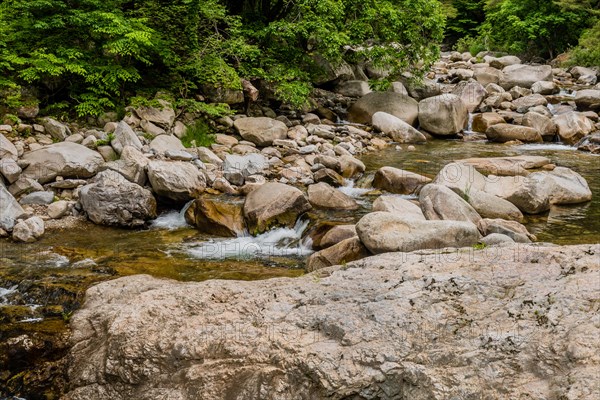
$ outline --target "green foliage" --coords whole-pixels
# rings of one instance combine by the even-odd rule
[[[564,51],[576,43],[583,30],[590,24],[592,13],[591,4],[585,5],[585,0],[576,6],[569,1],[531,0],[504,0],[500,1],[491,1],[486,8],[486,20],[479,30],[482,36],[488,39],[491,47],[512,53],[553,58],[557,54]]]
[[[479,53],[488,49],[484,42],[483,38],[478,36],[476,37],[466,36],[459,39],[456,43],[454,48],[458,51],[462,53],[468,51],[471,55],[475,56]]]
[[[115,139],[115,137],[114,133],[110,133],[103,139],[99,139],[101,140],[96,141],[96,147],[108,145]]]
[[[181,139],[182,144],[187,148],[196,147],[207,147],[215,142],[215,136],[212,132],[212,130],[208,124],[203,120],[196,120],[193,125],[187,127],[186,133],[184,135]]]
[[[570,65],[593,66],[600,66],[600,19],[594,26],[584,32],[579,42],[579,45],[572,50],[568,64]]]
[[[193,99],[180,99],[175,103],[177,108],[181,108],[185,112],[198,113],[208,118],[217,118],[234,114],[229,105],[221,103],[208,103],[197,101]]]
[[[486,0],[442,0],[447,17],[446,30],[445,35],[447,40],[451,43],[455,43],[459,46],[458,42],[460,38],[476,37],[478,33],[478,28],[485,20],[485,10]],[[467,46],[465,49],[464,51],[468,51],[470,46]],[[464,44],[459,45],[464,47]]]
[[[476,243],[478,244],[474,244],[473,247],[474,250],[482,250],[486,248],[488,246],[484,243]]]
[[[386,91],[390,88],[392,83],[389,79],[385,78],[380,78],[382,79],[370,80],[369,82],[369,86],[371,90],[376,91]]]

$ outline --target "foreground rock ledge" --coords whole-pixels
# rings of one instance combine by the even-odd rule
[[[250,282],[212,280],[200,283],[180,283],[139,275],[106,282],[89,289],[84,307],[72,318],[73,339],[69,373],[72,389],[64,399],[388,399],[460,399],[501,398],[555,399],[589,399],[600,397],[595,378],[600,364],[599,261],[600,245],[554,246],[513,245],[476,251],[469,249],[413,253],[388,253],[294,279],[284,278]]]

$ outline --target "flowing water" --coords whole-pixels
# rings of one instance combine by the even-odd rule
[[[4,240],[0,241],[0,344],[9,338],[28,333],[42,334],[46,341],[64,334],[70,314],[81,304],[85,290],[96,282],[134,274],[144,274],[185,281],[200,281],[210,279],[264,279],[281,276],[293,277],[303,274],[303,259],[312,252],[309,235],[319,224],[314,222],[353,223],[370,210],[371,203],[380,193],[370,188],[369,179],[380,166],[391,166],[422,174],[433,178],[444,165],[454,160],[472,157],[512,156],[525,154],[547,156],[557,165],[569,167],[578,172],[588,181],[595,198],[589,203],[566,207],[555,207],[547,214],[527,217],[526,225],[540,240],[561,244],[594,243],[600,240],[600,157],[576,151],[571,147],[556,143],[519,145],[515,146],[455,140],[434,140],[425,145],[416,146],[416,151],[397,150],[393,147],[361,157],[367,168],[366,176],[358,182],[347,181],[340,190],[356,199],[361,206],[358,211],[312,211],[293,228],[276,229],[255,237],[246,234],[230,239],[210,237],[199,233],[185,222],[183,210],[167,210],[154,221],[147,230],[127,230],[97,226],[89,223],[68,230],[48,232],[42,240],[33,244],[15,244]],[[33,369],[32,365],[44,358],[24,360],[16,367],[2,358],[0,345],[0,399],[11,392],[2,393],[3,371],[8,366],[8,374],[20,374],[16,384],[13,378],[11,388],[17,388],[27,376],[22,374]]]

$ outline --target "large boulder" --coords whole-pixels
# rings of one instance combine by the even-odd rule
[[[485,218],[478,222],[478,228],[483,235],[486,236],[493,234],[501,234],[510,237],[514,242],[521,243],[530,243],[531,241],[536,239],[535,236],[530,234],[525,226],[516,221],[509,221],[502,219],[498,219]]]
[[[479,82],[475,81],[462,81],[456,85],[451,94],[457,95],[463,102],[470,113],[474,112],[479,106],[487,94],[486,90]]]
[[[400,216],[386,212],[374,212],[363,216],[356,226],[358,237],[371,253],[376,254],[399,251],[406,252],[423,249],[439,249],[447,247],[459,247],[470,246],[476,243],[480,237],[477,227],[472,222],[456,221],[422,221],[411,219],[405,219]]]
[[[342,82],[336,86],[336,92],[344,96],[353,97],[362,97],[371,92],[371,90],[367,81],[355,80],[348,81]]]
[[[551,141],[556,135],[558,131],[558,128],[556,124],[552,119],[547,116],[540,114],[536,112],[531,111],[526,113],[523,117],[521,122],[523,126],[524,126],[536,129],[541,135],[544,140]]]
[[[594,130],[594,124],[584,114],[577,112],[568,112],[553,117],[553,120],[557,127],[558,134],[561,140],[569,144],[574,144]]]
[[[345,239],[331,246],[312,254],[307,260],[306,267],[307,271],[314,271],[336,265],[340,265],[367,257],[370,255],[366,248],[359,239],[358,237],[353,237],[351,238]]]
[[[513,101],[513,105],[515,106],[518,113],[526,113],[530,109],[537,106],[546,106],[548,103],[547,99],[541,94],[530,94],[532,95],[527,95],[519,98]]]
[[[522,156],[494,157],[478,158],[472,158],[457,160],[457,163],[472,166],[481,173],[490,175],[503,176],[528,175],[532,170],[543,168],[551,163],[550,159],[542,156],[530,156],[524,155]]]
[[[303,213],[311,209],[310,204],[302,192],[298,189],[291,186],[279,183],[266,183],[248,194],[245,201],[243,210],[250,232],[254,234],[260,233],[277,226],[293,227],[298,217]]]
[[[523,215],[519,209],[512,203],[497,196],[493,195],[481,190],[473,189],[463,194],[462,194],[471,207],[483,218],[498,218],[506,220],[511,220],[521,222],[523,219]]]
[[[13,228],[17,219],[25,213],[21,206],[12,195],[4,186],[4,185],[0,180],[0,229],[7,231],[11,231]]]
[[[508,55],[506,56],[497,57],[487,56],[484,57],[484,62],[487,62],[490,66],[498,69],[502,69],[508,66],[517,64],[521,64],[521,60],[515,56]]]
[[[392,92],[371,92],[361,98],[348,109],[348,118],[350,122],[365,124],[371,124],[373,115],[377,112],[381,111],[401,119],[411,125],[414,125],[418,117],[418,104],[416,100],[404,94]]]
[[[484,86],[486,86],[491,83],[495,84],[499,83],[502,76],[502,71],[492,67],[488,66],[484,66],[482,67],[478,67],[474,68],[474,77],[477,82]]]
[[[198,228],[199,231],[207,234],[226,237],[235,237],[243,233],[245,229],[245,223],[241,204],[227,202],[214,199],[202,198],[193,201],[187,209],[185,213],[185,218],[188,223]]]
[[[483,399],[596,399],[600,397],[597,376],[600,363],[596,340],[600,335],[597,309],[592,304],[597,295],[600,273],[598,245],[552,246],[512,245],[475,251],[471,248],[446,254],[400,253],[384,254],[293,279],[282,278],[245,282],[230,280],[209,280],[202,282],[182,282],[138,275],[105,281],[88,289],[82,306],[70,320],[71,331],[68,370],[69,388],[63,400],[190,399],[196,398],[261,400],[316,399],[412,399],[416,400]]]
[[[392,167],[381,167],[375,174],[373,181],[373,187],[397,194],[410,194],[417,193],[420,188],[431,181],[431,179],[427,177],[408,171]]]
[[[11,158],[9,159],[17,160],[18,156],[18,152],[16,148],[13,143],[6,138],[1,132],[0,134],[0,160],[5,159]]]
[[[426,220],[426,219],[420,207],[412,202],[398,196],[390,195],[381,195],[373,202],[372,211],[382,211],[391,213],[406,219]]]
[[[502,75],[499,83],[506,91],[516,86],[524,88],[531,88],[536,82],[543,81],[552,81],[553,77],[552,67],[548,65],[540,65],[536,66],[530,65],[516,64],[505,67],[502,71]]]
[[[287,139],[287,127],[283,122],[267,117],[258,117],[254,118],[239,118],[234,122],[234,126],[237,131],[244,139],[263,147],[271,145],[275,139]]]
[[[81,188],[79,194],[79,200],[83,209],[87,214],[89,219],[97,224],[103,225],[129,227],[140,227],[148,220],[156,217],[156,201],[150,191],[125,179],[121,174],[111,170],[100,172],[94,179],[93,182]]]
[[[419,202],[424,215],[429,220],[439,220],[466,221],[476,224],[482,218],[474,208],[456,193],[446,186],[434,184],[428,184],[421,189],[419,196]]]
[[[553,171],[535,172],[526,176],[500,177],[494,180],[493,184],[486,185],[485,191],[492,194],[505,199],[517,206],[521,211],[531,214],[536,214],[547,211],[554,204],[578,204],[591,200],[592,194],[586,181],[581,175],[567,168],[557,166]]]
[[[577,92],[575,98],[575,102],[578,109],[583,111],[587,110],[600,111],[600,90],[587,89],[578,91]]]
[[[419,121],[421,128],[431,133],[441,135],[452,135],[460,132],[467,126],[468,118],[468,110],[461,98],[453,94],[445,94],[425,99],[419,102]]]
[[[432,183],[445,186],[450,188],[456,192],[462,195],[472,190],[484,190],[486,184],[487,178],[471,165],[459,162],[454,162],[445,165],[435,178]]]
[[[139,138],[136,134],[131,128],[124,120],[118,123],[114,133],[114,137],[111,142],[111,145],[117,154],[121,154],[122,151],[125,146],[132,146],[138,150],[142,150],[142,144]]]
[[[95,175],[99,168],[105,162],[100,154],[84,146],[75,143],[67,142],[52,144],[39,149],[24,154],[23,160],[29,164],[23,172],[26,177],[36,179],[42,184],[53,181],[58,176],[65,178],[89,178]]]
[[[350,224],[348,225],[337,225],[328,230],[318,241],[318,243],[313,242],[314,247],[325,248],[330,247],[342,241],[350,238],[357,237],[355,224]]]
[[[372,123],[374,127],[391,138],[396,142],[403,143],[422,143],[427,141],[426,137],[412,126],[401,119],[385,112],[376,112],[372,118]]]
[[[191,163],[178,161],[173,162],[154,160],[148,163],[147,170],[148,178],[153,190],[158,196],[178,202],[185,202],[197,197],[206,189],[206,180],[205,176],[196,166]]]
[[[517,140],[526,143],[536,143],[543,142],[543,138],[538,130],[534,128],[523,126],[503,123],[501,124],[496,124],[489,127],[486,132],[486,136],[490,141],[503,143]]]

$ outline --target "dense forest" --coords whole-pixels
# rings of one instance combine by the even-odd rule
[[[294,106],[301,106],[325,69],[334,68],[343,61],[387,67],[395,73],[410,72],[417,77],[437,59],[441,46],[475,54],[484,51],[510,52],[534,61],[549,60],[566,51],[563,62],[584,65],[600,65],[600,0],[228,0],[4,0],[0,6],[0,103],[5,112],[28,103],[39,103],[46,113],[68,113],[80,116],[98,115],[107,110],[116,110],[136,100],[152,97],[159,91],[170,93],[182,107],[215,114],[224,113],[224,107],[207,104],[206,94],[241,88],[241,78],[260,83],[279,100]]]

